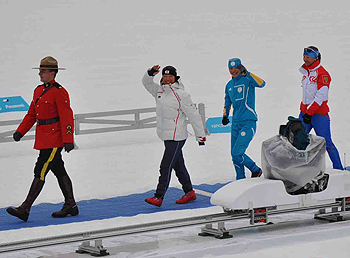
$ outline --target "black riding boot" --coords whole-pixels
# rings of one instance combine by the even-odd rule
[[[68,216],[69,215],[75,216],[79,214],[79,211],[76,203],[74,198],[73,191],[72,183],[68,175],[65,175],[65,176],[58,178],[58,182],[65,199],[65,202],[61,210],[52,213],[52,217],[59,217],[59,218]]]
[[[24,221],[27,221],[28,219],[30,209],[36,198],[37,198],[43,187],[45,182],[41,180],[38,178],[34,178],[32,182],[31,186],[26,199],[20,206],[16,208],[12,207],[7,207],[7,212],[11,215],[15,216]]]

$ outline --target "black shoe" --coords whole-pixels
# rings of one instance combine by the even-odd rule
[[[251,178],[261,177],[260,176],[262,175],[262,171],[259,167],[259,170],[256,172],[252,172],[251,174]]]
[[[18,218],[26,222],[27,221],[29,216],[29,212],[21,207],[13,208],[15,207],[8,207],[6,210],[9,214]]]
[[[73,206],[68,206],[68,207],[64,205],[62,209],[59,211],[54,212],[52,213],[52,217],[58,218],[62,218],[68,216],[68,215],[75,216],[79,214],[78,206],[76,204]]]

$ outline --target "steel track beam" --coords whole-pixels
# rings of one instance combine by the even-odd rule
[[[174,228],[212,223],[242,218],[247,218],[247,215],[237,215],[225,213],[216,213],[202,216],[179,219],[150,223],[140,224],[129,226],[118,227],[107,229],[83,232],[43,238],[0,244],[0,253],[20,250],[53,245],[71,243],[90,240],[96,240],[104,238],[119,236],[147,232]]]
[[[182,227],[216,223],[240,219],[252,219],[251,210],[241,210],[238,212],[228,210],[226,212],[207,215],[171,220],[127,226],[91,231],[82,232],[49,237],[28,240],[6,243],[0,244],[0,253],[47,246],[70,243],[93,240],[98,240],[104,238],[141,233]],[[327,204],[280,210],[276,210],[272,207],[267,208],[267,212],[269,216],[271,215],[308,210],[322,209],[340,207],[344,206],[342,201],[338,201]]]

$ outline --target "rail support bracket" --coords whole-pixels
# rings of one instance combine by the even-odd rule
[[[90,245],[90,241],[84,241],[78,248],[78,250],[76,250],[76,253],[85,254],[85,253],[89,253],[92,255],[90,256],[99,257],[110,255],[109,254],[107,251],[108,250],[104,248],[102,244],[102,239],[97,239],[99,240],[95,240],[95,245],[93,246]]]
[[[225,239],[234,237],[228,232],[230,231],[226,230],[224,222],[219,222],[218,224],[218,228],[213,228],[212,224],[207,224],[203,227],[201,229],[201,233],[198,233],[199,236],[213,236],[218,239]]]

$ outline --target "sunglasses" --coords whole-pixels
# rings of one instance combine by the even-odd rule
[[[318,55],[319,51],[316,50],[312,48],[308,47],[306,48],[304,48],[304,52],[312,52]]]
[[[313,58],[318,59],[319,53],[319,51],[314,49],[310,47],[306,47],[308,48],[304,48],[304,55],[309,56]]]

